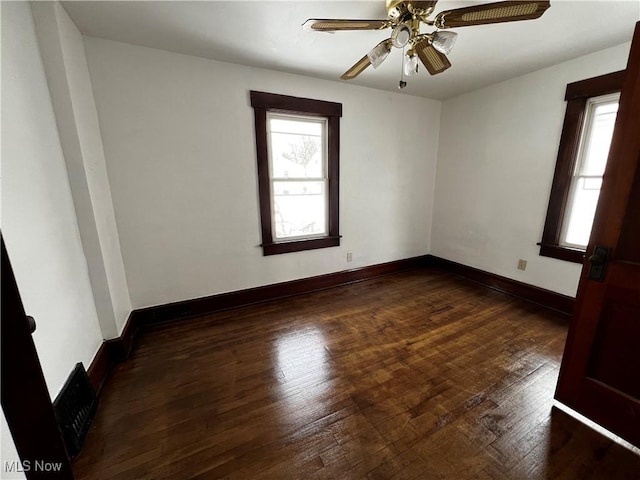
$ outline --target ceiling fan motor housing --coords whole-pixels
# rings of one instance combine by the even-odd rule
[[[388,16],[391,20],[396,20],[400,18],[406,14],[408,10],[403,0],[386,0],[386,8]]]

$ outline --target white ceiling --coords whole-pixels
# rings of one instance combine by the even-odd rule
[[[83,34],[229,62],[339,81],[339,76],[381,40],[389,36],[389,31],[340,32],[335,34],[303,31],[300,26],[307,18],[387,18],[383,0],[371,1],[129,1],[67,1],[62,4]],[[418,76],[409,78],[405,93],[437,99],[443,99],[631,40],[634,25],[640,18],[640,0],[614,1],[578,1],[552,0],[551,6],[539,20],[458,28],[459,37],[449,57],[453,67],[432,78],[423,68]],[[401,52],[396,48],[378,70],[370,67],[351,83],[396,92],[400,74]],[[441,0],[436,7],[436,11],[489,2]]]

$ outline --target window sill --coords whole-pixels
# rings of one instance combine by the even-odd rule
[[[324,248],[339,246],[340,244],[340,236],[328,236],[328,237],[300,240],[296,240],[276,243],[262,244],[263,255],[266,256],[301,251]]]
[[[539,243],[540,247],[539,255],[542,256],[554,258],[561,260],[582,264],[584,260],[585,252],[584,250],[575,249],[556,245],[543,244]]]

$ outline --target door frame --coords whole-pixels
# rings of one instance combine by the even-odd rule
[[[1,233],[0,232],[1,254],[1,393],[1,405],[17,451],[21,461],[20,468],[28,480],[52,479],[73,480],[72,467],[68,456],[43,374],[12,268]],[[58,471],[47,471],[47,464]],[[3,461],[3,472],[6,467]]]

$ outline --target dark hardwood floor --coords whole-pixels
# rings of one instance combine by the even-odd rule
[[[229,311],[144,332],[130,360],[117,368],[104,389],[99,412],[74,470],[78,479],[259,479],[364,478],[441,479],[640,479],[640,457],[551,406],[568,322],[563,316],[438,271],[422,270],[397,274],[290,299]]]

